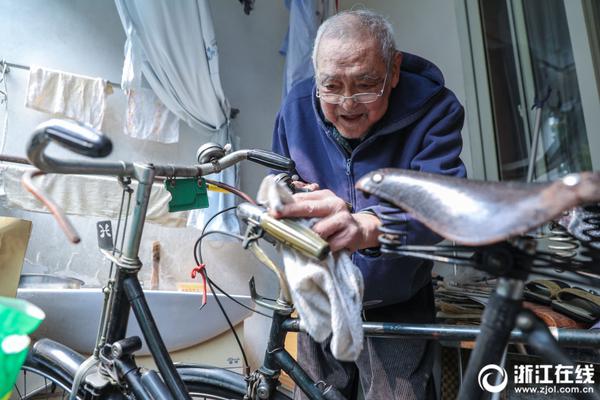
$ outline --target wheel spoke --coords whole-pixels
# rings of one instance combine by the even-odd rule
[[[15,383],[13,391],[17,393],[19,399],[22,399],[23,397],[19,388],[16,383]],[[25,389],[26,391],[26,372],[24,371],[23,377]]]
[[[42,372],[28,369],[22,369],[17,381],[14,386],[13,393],[18,397],[12,397],[24,400],[53,399],[63,399],[68,398],[69,393],[65,386],[54,378]]]

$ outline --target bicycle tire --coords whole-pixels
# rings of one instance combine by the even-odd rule
[[[184,378],[184,382],[186,385],[191,398],[195,400],[243,400],[244,395],[238,392],[222,388],[215,385],[209,384],[203,384],[191,383],[185,382]]]
[[[43,389],[37,392],[36,399],[46,399],[67,398],[71,392],[72,380],[72,376],[68,376],[62,371],[47,365],[36,359],[36,355],[30,355],[21,368],[20,377],[22,378],[25,373],[28,377],[26,383],[21,380],[16,381],[12,399],[21,399],[31,395],[31,390]],[[182,374],[182,379],[188,390],[193,400],[242,400],[244,396],[244,392],[240,390],[236,390],[225,387],[217,379],[203,382],[194,377],[194,372],[189,375]],[[277,392],[273,397],[276,400],[289,400],[290,398],[281,392]],[[31,375],[35,375],[39,378],[33,382],[34,386],[30,387],[31,379]],[[79,399],[83,399],[86,395],[80,391]],[[41,385],[38,383],[41,379]]]
[[[15,389],[11,398],[18,399],[31,398],[33,392],[36,391],[35,399],[48,399],[67,398],[71,392],[70,387],[70,382],[66,382],[60,377],[51,372],[26,366],[20,370],[28,375],[32,374],[37,376],[32,384],[32,376],[27,376],[32,386],[23,387],[23,381],[18,382],[20,386]],[[210,384],[201,384],[185,382],[192,400],[243,400],[244,394],[226,389]],[[78,399],[82,398],[78,396]]]
[[[68,398],[71,392],[71,382],[67,382],[55,372],[25,365],[22,367],[20,375],[12,394],[12,399],[21,399],[35,397],[35,399],[47,399]],[[243,400],[243,394],[242,394],[213,385],[209,384],[204,384],[188,383],[184,381],[193,400]]]
[[[35,399],[58,399],[68,398],[71,392],[71,382],[66,381],[60,376],[56,372],[40,368],[24,365],[21,369],[21,373],[13,391],[12,399],[18,399],[31,398],[35,392]],[[244,398],[242,394],[213,385],[209,384],[203,384],[189,383],[184,381],[192,399],[197,400],[240,400]]]
[[[188,383],[184,378],[184,383],[185,383],[193,400],[242,400],[245,394],[234,391],[222,388],[214,384],[206,384]],[[272,398],[274,400],[290,400],[292,398],[281,392],[276,391]]]

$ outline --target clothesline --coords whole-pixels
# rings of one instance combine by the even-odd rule
[[[30,70],[30,66],[20,64],[12,63],[2,60],[0,60],[0,65],[5,65],[9,67],[26,70]],[[114,88],[118,88],[119,90],[122,86],[118,83],[115,83],[111,81],[107,81],[108,85],[109,84]]]

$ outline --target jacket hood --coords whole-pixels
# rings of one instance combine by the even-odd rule
[[[432,105],[431,99],[445,89],[443,75],[439,68],[429,61],[421,57],[408,53],[403,53],[403,59],[401,67],[400,78],[397,86],[391,92],[388,110],[382,119],[375,125],[374,130],[376,132],[381,130],[383,133],[392,132],[405,127],[421,117]],[[405,93],[410,93],[409,97]]]
[[[401,67],[401,71],[421,76],[430,80],[444,87],[445,83],[444,78],[442,73],[438,67],[429,61],[419,56],[406,52],[402,52],[403,56],[403,61]]]

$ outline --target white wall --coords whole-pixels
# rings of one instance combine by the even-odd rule
[[[281,0],[255,1],[255,7],[250,15],[245,15],[239,2],[230,0],[220,1],[213,0],[211,4],[220,54],[221,75],[223,88],[232,106],[241,110],[233,125],[234,131],[240,138],[240,147],[270,149],[274,121],[281,99],[282,88],[281,79],[283,72],[284,58],[277,53],[287,30],[288,13]],[[246,165],[241,171],[241,184],[243,189],[255,195],[264,174],[264,168],[253,165]]]

